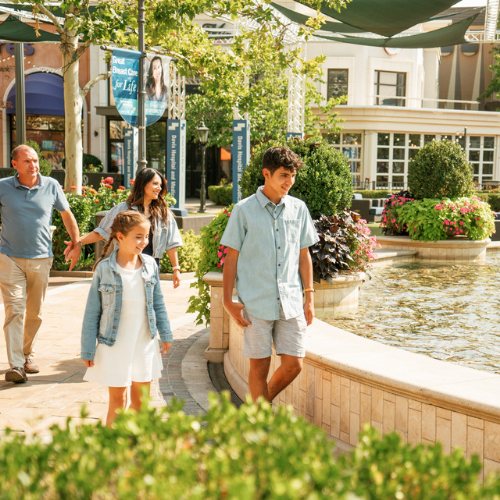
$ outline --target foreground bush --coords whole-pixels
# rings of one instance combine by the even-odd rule
[[[200,235],[196,235],[192,229],[185,232],[181,228],[180,230],[184,246],[178,247],[177,251],[179,260],[179,264],[181,268],[181,273],[190,272],[194,272],[197,270],[201,251],[201,244]],[[172,266],[167,253],[165,252],[160,262],[160,271],[163,273],[173,273]]]
[[[260,144],[254,148],[250,162],[244,171],[240,183],[242,197],[245,198],[255,193],[258,187],[264,184],[264,178],[262,174],[262,157],[268,148],[274,146],[287,146],[297,154],[305,163],[300,170],[296,177],[296,181],[289,193],[305,202],[313,218],[323,215],[329,216],[351,207],[353,193],[352,176],[348,163],[340,151],[326,143],[318,143],[311,139],[304,140],[292,139],[288,141],[272,141]]]
[[[459,145],[447,140],[442,141],[432,141],[421,148],[409,164],[408,179],[409,189],[416,199],[432,198],[430,199],[469,197],[474,194],[474,186],[472,168],[467,159],[466,154]]]
[[[402,206],[414,200],[414,196],[408,191],[402,190],[392,195],[385,201],[384,208],[381,219],[381,226],[384,235],[408,235],[408,227],[399,220],[399,211]]]
[[[236,410],[225,393],[221,398],[212,394],[210,408],[206,415],[196,417],[184,414],[177,402],[162,410],[146,409],[139,413],[129,412],[119,416],[113,428],[90,424],[78,426],[69,420],[65,429],[53,428],[50,442],[43,442],[35,437],[28,441],[25,436],[7,432],[0,442],[0,468],[1,500],[111,499],[130,500],[188,499],[192,500],[233,499],[241,500],[350,499],[405,499],[418,500],[447,499],[499,499],[500,482],[492,477],[481,486],[477,480],[481,467],[477,457],[468,462],[458,450],[451,456],[444,456],[439,445],[429,447],[404,445],[394,433],[381,439],[373,428],[361,434],[360,443],[351,454],[334,459],[334,444],[322,430],[294,415],[289,407],[280,406],[274,409],[267,403],[246,403]]]

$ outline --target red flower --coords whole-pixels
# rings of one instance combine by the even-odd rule
[[[130,182],[132,185],[136,182],[135,181],[134,179],[131,179]]]
[[[112,177],[108,177],[104,179],[101,181],[105,184],[113,184],[114,181]]]
[[[125,190],[127,189],[123,186],[119,186],[118,189],[119,190]]]
[[[99,200],[97,199],[94,200],[96,204],[99,204]]]
[[[78,188],[75,186],[71,186],[70,188],[71,190],[75,190]]]
[[[105,184],[105,187],[109,189],[112,189],[112,185],[108,184]]]

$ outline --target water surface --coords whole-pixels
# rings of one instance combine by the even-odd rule
[[[361,286],[358,311],[333,314],[320,318],[337,327],[392,346],[478,369],[500,373],[500,254],[492,254],[484,265],[470,264],[434,264],[406,263],[394,267],[374,268],[372,279]]]

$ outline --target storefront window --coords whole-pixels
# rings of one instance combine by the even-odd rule
[[[65,128],[64,117],[55,116],[33,115],[26,115],[26,139],[35,141],[40,147],[42,157],[48,159],[52,164],[52,169],[62,169],[62,161],[64,157],[64,130]],[[9,115],[10,121],[11,143],[11,150],[17,144],[16,135],[16,115]]]

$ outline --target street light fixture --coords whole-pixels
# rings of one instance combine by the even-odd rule
[[[198,139],[202,146],[202,170],[201,175],[200,198],[200,206],[199,213],[205,213],[205,201],[206,179],[206,146],[208,139],[209,129],[205,125],[203,119],[196,130]]]

